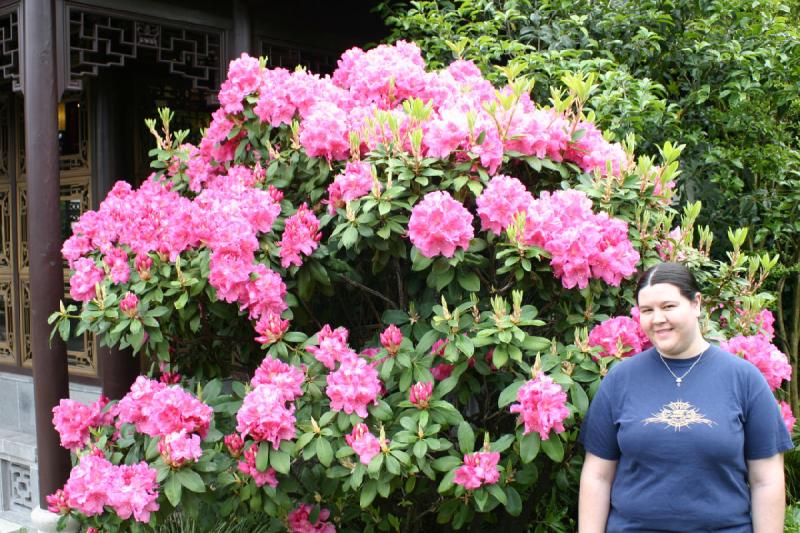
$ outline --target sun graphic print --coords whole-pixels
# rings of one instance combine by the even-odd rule
[[[667,427],[671,427],[676,431],[689,427],[694,424],[704,424],[708,426],[712,426],[716,423],[708,419],[695,407],[690,403],[678,400],[664,405],[661,410],[654,414],[650,417],[643,419],[644,424],[663,424]]]

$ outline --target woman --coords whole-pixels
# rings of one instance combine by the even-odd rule
[[[654,347],[615,366],[605,377],[589,409],[579,438],[587,451],[580,484],[579,533],[718,531],[728,533],[778,533],[783,531],[784,505],[783,452],[793,446],[777,405],[764,377],[755,366],[710,344],[700,334],[701,297],[695,278],[687,268],[677,263],[662,263],[646,271],[635,290],[643,328]]]

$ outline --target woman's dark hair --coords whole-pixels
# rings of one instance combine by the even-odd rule
[[[648,269],[640,276],[636,287],[635,296],[638,300],[638,294],[642,289],[658,283],[665,283],[673,285],[678,288],[680,294],[688,300],[692,300],[696,294],[700,292],[698,284],[693,274],[687,267],[680,263],[674,262],[664,262],[656,265]]]

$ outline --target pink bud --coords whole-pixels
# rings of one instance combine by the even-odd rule
[[[127,292],[120,302],[119,306],[121,311],[130,318],[134,318],[137,314],[138,298],[135,294],[131,292]]]
[[[244,443],[242,439],[237,432],[224,437],[224,442],[229,452],[233,457],[238,458],[242,453],[244,447]]]
[[[134,261],[134,265],[141,279],[147,281],[150,277],[150,269],[152,266],[152,259],[146,254],[137,254]]]
[[[428,403],[433,391],[433,383],[429,382],[418,382],[411,387],[409,393],[409,401],[419,408],[424,409],[428,407]]]
[[[261,316],[257,322],[255,329],[259,336],[256,337],[256,341],[262,344],[272,344],[280,340],[288,329],[290,321],[281,319],[280,315],[272,312],[268,312]]]
[[[395,325],[391,323],[380,335],[380,341],[383,347],[392,355],[396,354],[403,339],[403,335],[399,328]]]

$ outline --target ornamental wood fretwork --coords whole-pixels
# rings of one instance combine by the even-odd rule
[[[338,55],[329,51],[307,47],[283,41],[261,38],[259,42],[259,55],[267,57],[267,64],[270,68],[281,67],[292,70],[299,66],[303,67],[312,73],[321,74],[332,74],[337,65]]]
[[[12,81],[12,90],[18,92],[22,89],[20,74],[20,32],[19,34],[20,9],[19,4],[4,8],[0,8],[0,78]]]
[[[67,15],[69,23],[68,42],[69,60],[66,84],[67,89],[81,90],[83,77],[96,76],[102,68],[124,66],[128,60],[150,58],[156,62],[167,65],[170,72],[191,80],[194,88],[214,91],[218,88],[224,60],[224,32],[218,29],[171,25],[161,21],[145,20],[138,16],[130,16],[92,11],[76,6],[67,6]]]

